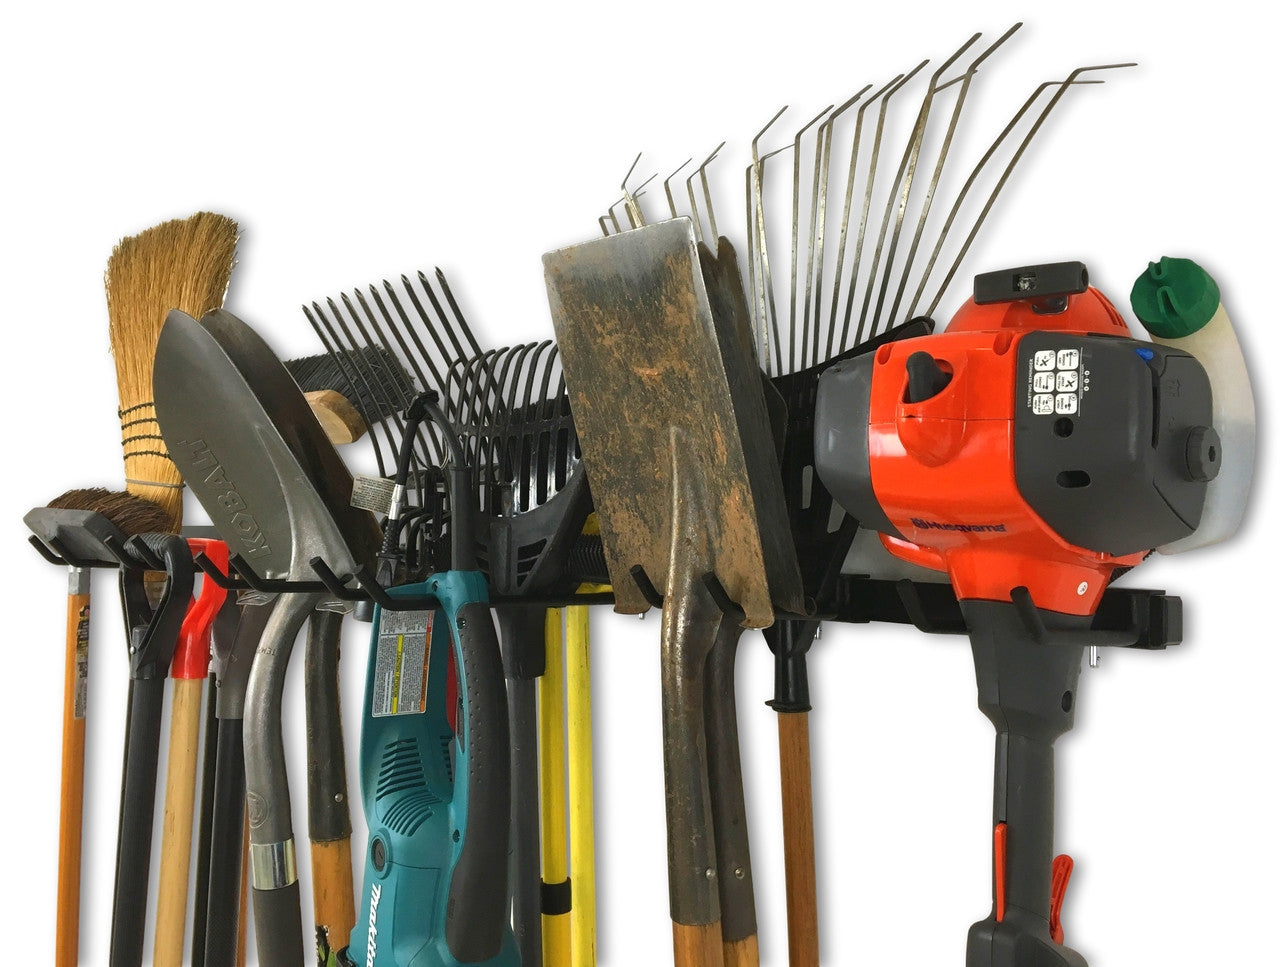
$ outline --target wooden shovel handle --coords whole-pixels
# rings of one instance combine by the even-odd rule
[[[199,732],[202,715],[202,678],[173,678],[170,732],[157,904],[154,961],[155,967],[182,967],[195,800]]]
[[[808,712],[779,712],[778,717],[784,846],[784,857],[790,967],[817,967],[819,962],[813,813]]]
[[[70,593],[67,600],[66,647],[64,687],[56,938],[56,967],[74,967],[78,962],[78,952],[85,744],[85,686],[87,682],[88,642],[90,598],[84,583],[85,593]],[[73,570],[72,582],[77,579]],[[82,581],[87,582],[87,571]]]

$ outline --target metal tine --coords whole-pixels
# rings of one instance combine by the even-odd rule
[[[670,183],[680,171],[692,162],[693,158],[690,157],[669,175],[663,182],[664,191],[667,199],[670,212],[673,219],[679,217],[677,207],[671,190]]]
[[[389,412],[396,429],[392,450],[397,456],[404,447],[409,447],[410,489],[420,492],[424,478],[423,470],[434,462],[420,438],[409,439],[399,412],[407,402],[402,393],[393,393],[391,388],[378,378],[377,373],[370,369],[370,375],[384,406]],[[360,333],[364,337],[366,346],[375,345],[351,304],[351,300],[343,293],[342,301]],[[341,325],[343,317],[331,298],[328,303]],[[388,352],[395,352],[384,339],[379,344]],[[439,443],[432,434],[432,445],[439,453]]]
[[[353,386],[364,384],[367,392],[371,392],[363,376],[348,357],[349,350],[342,347],[335,331],[318,304],[312,302],[312,307],[302,306],[303,312],[322,344],[325,350],[335,361],[344,378]],[[375,427],[369,426],[368,431],[379,476],[387,477],[387,470]]]
[[[942,247],[959,210],[972,186],[987,163],[1044,91],[1052,87],[1068,84],[1066,80],[1044,82],[1037,87],[1021,106],[975,165],[966,181],[959,191],[942,229],[939,234],[912,301],[907,310],[908,319],[914,314]],[[1083,81],[1076,84],[1098,84],[1102,81]]]
[[[719,238],[718,230],[716,225],[710,191],[706,173],[707,168],[716,158],[727,142],[722,141],[706,159],[693,175],[687,179],[686,184],[695,220],[698,225],[697,237],[701,242],[703,238],[700,229],[700,217],[692,184],[695,175],[700,178],[702,188],[711,230],[711,239],[710,246],[714,246]]]
[[[437,284],[449,307],[457,324],[457,329],[465,338],[471,353],[476,354],[481,353],[481,348],[454,295],[444,272],[437,266],[435,270]],[[438,304],[434,298],[430,287],[423,273],[419,271],[418,276],[421,284],[436,307],[440,311]],[[440,312],[443,319],[444,314]]]
[[[763,197],[761,190],[760,206],[757,210],[759,227],[764,230],[759,233],[760,246],[757,253],[760,260],[762,297],[767,301],[768,314],[772,328],[777,368],[777,372],[782,373],[782,358],[781,339],[776,306],[776,297],[772,283],[772,277],[767,248],[767,231],[764,220]],[[775,156],[792,150],[792,145],[789,143],[762,156],[760,160],[756,189],[762,189],[765,162]]]
[[[389,328],[393,331],[406,359],[411,361],[415,359],[415,354],[408,344],[406,334],[418,352],[418,357],[425,363],[431,374],[430,382],[418,368],[414,367],[424,388],[433,385],[438,389],[442,385],[443,377],[442,372],[425,348],[394,289],[387,281],[383,280],[383,288],[403,327],[397,325],[376,288],[372,284],[369,288],[370,294],[383,316]],[[428,330],[432,329],[428,321]]]
[[[756,323],[761,342],[758,354],[769,371],[769,339],[771,327],[776,358],[776,372],[780,373],[782,368],[780,342],[771,277],[769,269],[763,200],[763,163],[770,155],[760,157],[758,147],[759,141],[788,108],[784,104],[757,134],[751,143],[752,163],[748,170],[748,202],[749,244],[754,238],[754,245],[751,252],[752,274],[756,284],[753,303],[757,311]]]
[[[555,447],[555,433],[550,421],[550,414],[544,413],[549,403],[547,395],[550,389],[551,380],[558,358],[557,347],[553,341],[548,341],[548,351],[542,360],[541,377],[537,399],[531,406],[530,411],[539,424],[538,432],[539,448],[540,455],[542,450],[542,440],[546,445],[546,458],[538,461],[542,471],[539,489],[539,506],[557,491],[557,463]]]
[[[640,185],[632,196],[634,207],[639,219],[639,224],[632,227],[643,227],[646,223],[639,202],[640,198],[645,194],[644,188],[660,173],[656,172]]]
[[[542,358],[551,346],[551,341],[547,340],[534,346],[530,355],[529,368],[523,381],[524,399],[521,408],[521,424],[528,425],[534,404],[533,393]],[[525,482],[527,499],[524,509],[536,506],[541,502],[543,496],[539,491],[537,448],[537,439],[531,440],[529,434],[523,433],[522,445],[529,450],[529,462]]]
[[[459,307],[443,271],[437,266],[435,270],[437,283],[453,315],[451,322],[423,272],[418,272],[419,282],[454,350],[454,358],[460,358],[481,353],[481,348]],[[406,291],[419,315],[428,325],[428,329],[441,353],[442,358],[449,360],[450,356],[431,323],[431,318],[424,310],[411,285],[405,281]]]
[[[1001,190],[1024,152],[1050,113],[1080,75],[1086,72],[1117,69],[1135,66],[1134,62],[1083,67],[1072,72],[1047,103],[1019,145],[993,189],[950,269],[940,286],[926,314],[933,313],[954,276]]]
[[[854,341],[855,346],[862,342],[873,290],[877,288],[877,281],[888,276],[892,268],[892,258],[914,178],[914,171],[917,163],[934,98],[941,86],[941,77],[980,37],[981,33],[975,33],[934,72],[922,100],[908,145],[899,164],[887,201],[863,296],[863,302]],[[895,207],[895,196],[897,203],[897,228],[881,273],[881,259],[885,252],[884,244]],[[884,289],[880,286],[880,302],[882,303]],[[904,191],[898,195],[900,186]]]
[[[634,197],[627,187],[627,182],[634,172],[643,153],[638,153],[621,184],[627,217],[632,229],[642,227],[645,223],[642,213]]]
[[[404,442],[419,449],[423,463],[429,464],[443,458],[444,454],[437,428],[429,421],[424,422],[436,460],[431,459],[420,447],[419,439]],[[377,336],[381,345],[389,352],[394,353],[391,345],[360,290],[356,289],[354,293],[357,302]],[[394,323],[380,299],[374,286],[370,285],[369,290],[406,358],[411,358],[412,354],[401,333]],[[439,373],[428,358],[427,363],[439,386]],[[428,382],[415,366],[422,388],[427,388]],[[401,394],[401,408],[411,402]],[[344,301],[350,311],[350,301],[344,296]]]
[[[896,90],[895,86],[904,81],[905,74],[898,74],[863,103],[857,112],[854,134],[852,141],[841,223],[840,237],[835,264],[835,273],[832,287],[830,321],[827,332],[826,358],[832,357],[835,329],[837,324],[841,285],[848,235],[848,227],[852,206],[865,112],[881,97]]]
[[[398,412],[392,400],[378,378],[361,359],[357,348],[363,344],[353,334],[341,310],[332,298],[327,298],[326,302],[334,321],[342,332],[351,348],[350,360],[355,368],[362,373],[362,382],[373,398],[378,399],[390,410],[390,418],[396,432],[392,432],[391,426],[386,424],[390,446],[393,453],[398,452],[405,428]],[[363,346],[373,344],[362,329],[364,339]],[[352,318],[360,329],[358,319],[354,319],[354,312]],[[346,302],[346,295],[341,297]]]
[[[825,257],[825,221],[830,158],[835,122],[873,86],[868,84],[837,108],[819,127],[817,150],[815,154],[813,188],[811,203],[809,254],[806,277],[804,328],[801,357],[801,369],[807,365],[811,308],[813,331],[813,366],[818,362],[818,341],[817,332],[820,325],[822,280]]]
[[[495,387],[504,401],[504,408],[500,419],[485,429],[491,440],[491,453],[500,453],[499,461],[494,468],[496,473],[501,472],[501,482],[512,484],[513,510],[525,506],[521,499],[527,495],[527,482],[524,477],[520,435],[515,428],[527,419],[527,414],[522,412],[517,400],[522,381],[525,364],[535,344],[521,344],[501,350],[502,365]]]
[[[835,104],[830,104],[799,129],[794,138],[792,214],[790,262],[791,266],[790,288],[788,293],[789,309],[789,323],[788,372],[795,372],[796,328],[796,309],[798,282],[799,232],[801,169],[802,156],[801,144],[804,134],[833,110]]]
[[[913,79],[915,75],[927,65],[928,59],[922,61],[911,71],[889,86],[881,100],[876,129],[869,161],[864,197],[853,263],[847,287],[846,301],[839,352],[843,352],[847,347],[854,298],[861,270],[861,259],[865,241],[866,227],[874,189],[875,177],[885,121],[890,100],[899,90]],[[854,160],[851,155],[851,165]]]
[[[892,325],[897,316],[930,211],[932,203],[970,87],[979,67],[1009,39],[1023,24],[1016,23],[974,60],[962,78],[947,130],[937,158],[932,176],[924,198],[916,229],[902,269],[899,283],[894,300],[887,317],[880,324],[879,329]],[[877,308],[877,319],[879,319],[884,296]],[[888,284],[888,276],[886,272],[884,283]]]
[[[495,408],[500,402],[500,393],[495,392],[494,366],[500,351],[490,350],[467,359],[455,361],[446,380],[446,391],[452,390],[456,385],[456,391],[446,392],[445,396],[451,402],[456,421],[460,426],[480,428],[495,423]],[[467,447],[467,437],[471,437],[472,443],[468,455],[474,467],[477,481],[490,472],[491,461],[481,459],[484,448],[483,435],[478,432],[462,434],[464,447]],[[486,494],[487,503],[492,499]]]
[[[603,237],[609,237],[610,233],[606,223],[607,216],[603,215],[599,217],[598,222],[601,229]]]
[[[622,231],[621,225],[616,214],[615,210],[618,204],[620,204],[626,199],[621,199],[609,208],[609,217],[615,229],[615,233]]]

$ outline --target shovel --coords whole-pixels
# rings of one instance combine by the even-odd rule
[[[161,430],[173,459],[239,562],[259,579],[301,582],[314,577],[309,561],[321,557],[336,574],[348,575],[374,559],[380,535],[372,515],[349,506],[352,478],[284,366],[255,332],[230,313],[216,309],[198,321],[179,311],[171,312],[159,337],[155,366],[155,401]],[[268,621],[249,678],[244,724],[244,749],[250,833],[250,870],[259,958],[264,964],[302,964],[303,942],[289,793],[281,731],[281,699],[290,652],[300,628],[327,596],[318,583],[297,584],[281,597]],[[317,883],[317,892],[344,887]]]
[[[708,661],[725,619],[748,628],[771,625],[776,607],[798,614],[805,610],[800,575],[788,527],[764,395],[746,335],[746,304],[733,250],[722,238],[716,253],[697,241],[691,220],[679,218],[547,254],[544,261],[550,305],[619,613],[640,613],[662,603],[662,676],[670,902],[676,967],[721,963],[754,947],[754,901],[720,880],[721,841],[745,840],[745,823],[715,829],[714,815],[731,815],[742,792],[728,793],[737,765],[722,758],[737,751],[731,703],[707,707]],[[731,679],[732,645],[724,641],[714,675],[720,683]],[[720,912],[726,900],[737,908],[723,931]],[[709,776],[709,752],[719,756],[714,787]],[[734,866],[749,882],[744,851]],[[730,924],[746,924],[751,933],[740,937]]]

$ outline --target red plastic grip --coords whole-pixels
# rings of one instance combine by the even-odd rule
[[[206,576],[202,580],[199,595],[190,606],[182,624],[171,668],[171,676],[176,679],[202,679],[208,676],[210,657],[210,634],[213,622],[225,600],[227,591]],[[188,538],[187,542],[193,556],[204,553],[223,573],[227,573],[229,566],[229,552],[225,541],[199,538]]]

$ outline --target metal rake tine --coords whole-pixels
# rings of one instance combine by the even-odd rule
[[[609,237],[610,233],[606,224],[606,216],[599,216],[598,222],[604,237]]]
[[[627,209],[630,219],[631,211],[634,207],[635,217],[636,221],[632,224],[634,228],[643,227],[646,223],[638,200],[645,194],[644,188],[657,177],[658,172],[655,172],[638,187],[631,195],[631,205],[627,206]]]
[[[813,329],[813,365],[818,363],[818,329],[820,325],[822,280],[825,257],[825,221],[830,158],[835,122],[873,86],[868,84],[834,110],[819,127],[818,148],[815,157],[810,224],[809,254],[806,275],[804,330],[801,358],[801,369],[807,366],[811,312]]]
[[[622,228],[615,211],[618,204],[622,203],[623,199],[618,202],[616,202],[609,208],[609,217],[614,227],[615,233],[621,232]]]
[[[479,353],[481,348],[454,295],[443,270],[436,266],[435,271],[437,283],[457,323],[457,329],[465,338],[466,343],[472,353]],[[418,274],[420,282],[439,312],[438,302],[434,299],[431,287],[420,270]]]
[[[1117,69],[1136,66],[1135,62],[1077,68],[1062,84],[1042,110],[1016,150],[980,212],[951,268],[941,284],[937,293],[926,314],[931,315],[954,276],[1001,190],[1028,146],[1053,109],[1082,73],[1094,71]]]
[[[795,372],[796,328],[796,308],[798,284],[799,231],[801,166],[802,159],[801,144],[804,134],[812,127],[817,124],[835,107],[831,103],[797,131],[793,143],[793,180],[791,242],[790,262],[791,273],[789,294],[789,325],[788,372]]]
[[[1044,91],[1050,88],[1068,83],[1064,81],[1047,81],[1039,85],[1025,101],[975,165],[958,194],[939,235],[907,313],[909,318],[914,314],[943,245],[961,206],[980,173],[1004,141]],[[1094,84],[1102,81],[1077,81],[1076,84]]]
[[[425,353],[407,316],[391,288],[387,287],[388,295],[404,326],[403,331],[395,321],[375,286],[369,285],[369,293],[406,359],[414,360],[414,354],[405,335],[406,331],[413,337],[413,341],[432,377],[429,381],[416,365],[414,368],[424,389],[433,386],[438,390],[442,383],[442,374],[429,354]],[[367,304],[358,289],[355,294],[363,310],[373,318]]]
[[[854,345],[861,344],[873,290],[879,289],[876,312],[872,319],[873,332],[883,303],[886,281],[892,270],[892,263],[914,180],[914,175],[934,98],[942,82],[941,77],[980,37],[981,33],[975,33],[934,71],[922,100],[912,132],[892,183],[870,268]],[[894,233],[887,252],[885,242],[891,220],[895,223]],[[884,259],[883,269],[881,265],[882,255]]]
[[[302,310],[326,351],[334,360],[343,376],[354,388],[363,378],[345,357],[345,349],[340,348],[336,334],[317,303],[312,303],[314,312],[304,304]],[[383,477],[387,476],[385,463],[374,426],[368,426],[368,431],[379,475]]]
[[[1023,24],[1019,21],[1003,34],[973,61],[966,72],[958,79],[960,86],[943,142],[940,148],[931,179],[926,192],[915,232],[902,269],[899,283],[893,303],[887,317],[887,323],[891,324],[896,319],[931,208],[933,200],[972,81],[982,63],[1000,48]],[[879,318],[880,305],[876,311]]]
[[[865,242],[867,222],[873,195],[875,179],[887,110],[892,96],[910,81],[929,61],[924,60],[886,92],[881,100],[875,135],[870,156],[858,236],[849,283],[849,291],[843,323],[840,351],[843,352],[847,345],[848,332],[851,321],[854,291],[857,285],[861,269],[861,260]]]
[[[625,210],[632,228],[644,226],[644,218],[634,197],[627,187],[627,182],[635,170],[643,153],[638,153],[621,184],[625,206]]]
[[[697,171],[701,184],[711,230],[711,239],[719,239],[719,234],[714,215],[713,204],[707,177],[706,171],[711,162],[715,160],[727,141],[722,141],[701,165]]]
[[[841,222],[841,229],[835,265],[835,273],[832,286],[830,321],[828,325],[826,355],[827,359],[832,356],[835,330],[837,324],[838,310],[850,219],[865,112],[880,98],[892,93],[900,83],[904,82],[905,75],[898,74],[863,103],[857,112],[854,136],[852,140]]]
[[[419,462],[424,463],[432,462],[420,451],[421,444],[418,439],[411,440],[406,437],[406,427],[397,413],[393,412],[392,417],[400,434],[400,447],[409,446],[414,455],[413,459],[415,473],[420,468],[415,465]],[[343,292],[339,297],[367,345],[373,345],[374,341],[355,310],[348,295]],[[355,295],[378,336],[378,342],[390,352],[391,348],[376,321],[368,309],[358,288]],[[392,400],[387,388],[379,382],[378,387],[384,400]],[[438,441],[431,432],[433,446],[438,446]],[[331,308],[336,312],[336,307],[330,299]]]
[[[480,353],[481,348],[460,309],[442,270],[436,266],[435,271],[437,282],[452,313],[452,321],[446,312],[425,274],[421,270],[417,273],[420,286],[435,314],[434,319],[423,307],[410,283],[403,279],[406,292],[440,353],[441,359],[462,358]],[[453,348],[452,357],[440,334],[439,329],[443,330],[444,335]]]
[[[665,195],[667,199],[670,212],[673,219],[679,217],[676,204],[670,186],[670,181],[691,162],[694,158],[690,157],[676,169],[664,180],[663,184]]]
[[[446,365],[450,359],[465,355],[462,345],[452,327],[444,321],[444,314],[433,294],[424,273],[420,269],[417,274],[423,289],[428,295],[437,314],[436,320],[426,310],[416,293],[409,278],[403,273],[400,278],[403,289],[415,311],[421,324],[425,328],[439,352],[440,361]],[[419,335],[419,327],[409,317],[392,284],[384,278],[382,286],[399,317],[409,338],[416,350],[416,354],[401,344],[406,356],[424,388],[428,388],[429,382],[417,362],[419,358],[431,369],[437,388],[442,387],[441,372],[435,365],[432,357]],[[452,355],[445,345],[439,331],[443,328],[456,349]],[[474,341],[463,322],[464,334]],[[370,292],[374,293],[374,287],[370,285]]]
[[[369,285],[368,291],[405,358],[413,362],[413,354],[401,330],[386,307],[374,285]],[[359,289],[355,290],[356,299],[384,346],[390,349],[382,329]],[[429,420],[425,424],[432,448],[438,456],[442,456],[444,451],[438,428]],[[423,360],[431,371],[435,387],[439,389],[442,382],[441,374],[430,357],[424,354]],[[414,341],[421,347],[403,310],[394,296],[394,292],[388,286],[388,293],[404,321],[405,327],[414,337]],[[428,382],[415,364],[414,368],[423,389],[429,389]],[[409,400],[404,398],[404,405],[408,404]]]
[[[758,146],[763,136],[788,108],[785,104],[764,126],[751,142],[752,163],[748,170],[748,203],[749,241],[754,236],[755,246],[751,253],[752,273],[759,288],[753,293],[757,311],[757,324],[762,344],[760,355],[768,368],[770,357],[768,347],[771,326],[776,360],[776,372],[780,373],[782,368],[780,339],[768,260],[763,199],[763,162],[767,159],[760,156]]]

